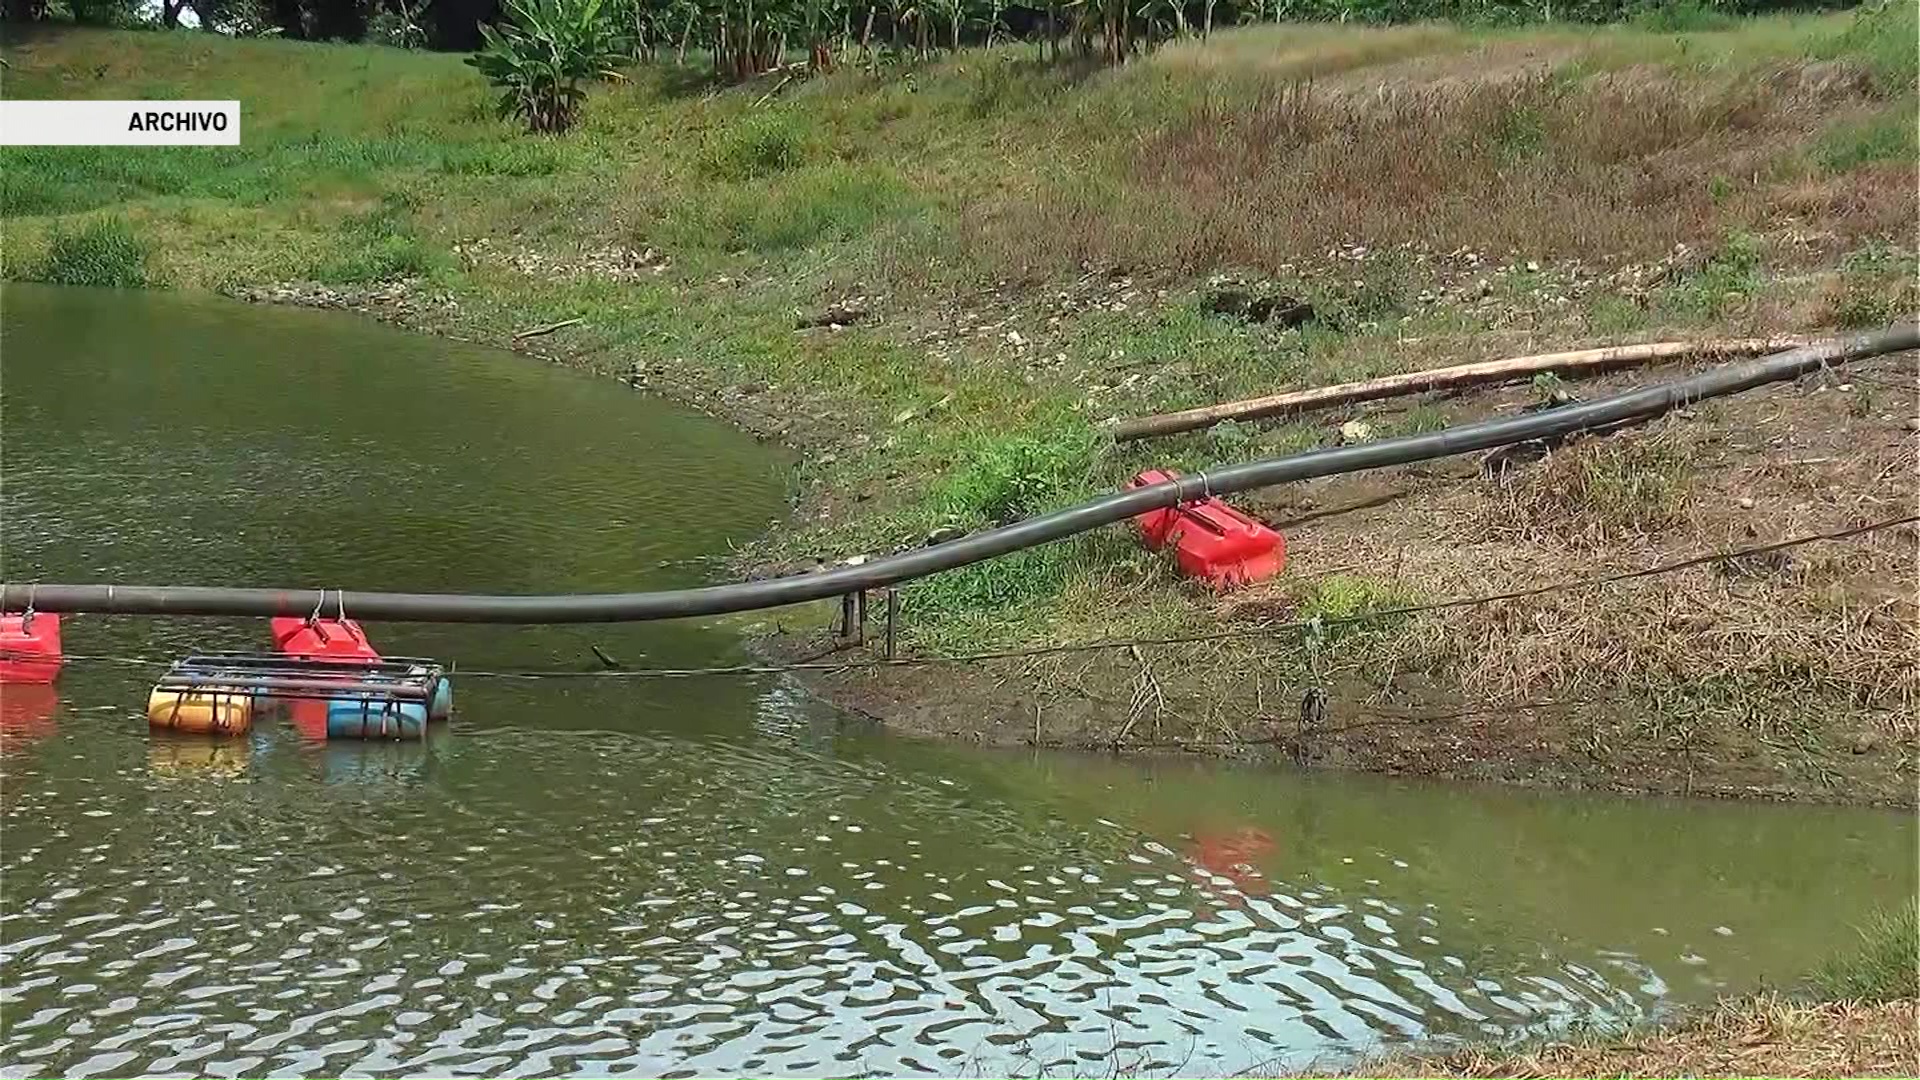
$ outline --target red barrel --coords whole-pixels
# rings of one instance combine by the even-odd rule
[[[60,636],[60,615],[51,613],[0,614],[0,684],[45,684],[54,682],[62,665],[62,650]]]
[[[290,617],[276,617],[269,620],[275,649],[290,656],[322,660],[379,660],[380,656],[370,643],[361,627],[351,619],[306,619]]]

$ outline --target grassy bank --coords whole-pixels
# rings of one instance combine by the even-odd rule
[[[1482,1077],[1583,1077],[1742,1076],[1815,1077],[1910,1076],[1920,1069],[1920,913],[1909,907],[1886,915],[1862,931],[1860,946],[1836,957],[1808,980],[1808,986],[1794,996],[1770,993],[1727,1002],[1672,1023],[1624,1034],[1594,1033],[1575,1039],[1517,1047],[1478,1046],[1434,1055],[1376,1060],[1354,1075]]]
[[[1145,465],[1191,467],[1331,444],[1350,420],[1389,435],[1528,406],[1529,388],[1373,407],[1116,447],[1099,433],[1104,419],[1273,390],[1592,342],[1822,330],[1883,322],[1914,306],[1914,4],[1894,3],[1852,14],[1737,20],[1715,29],[1258,26],[1168,48],[1117,71],[1038,66],[1025,46],[964,53],[928,66],[718,89],[685,71],[645,68],[596,93],[567,137],[528,139],[493,119],[488,91],[457,58],[361,47],[85,30],[9,35],[5,93],[26,97],[237,97],[246,104],[242,148],[12,149],[0,154],[5,274],[79,283],[160,285],[361,308],[424,329],[509,344],[679,396],[802,449],[795,530],[770,540],[758,563],[789,568],[900,549],[1108,491]],[[1911,532],[1883,533],[1733,572],[1711,567],[1608,590],[1396,619],[1326,632],[940,669],[850,673],[822,684],[843,702],[916,730],[1057,744],[1194,747],[1372,768],[1649,788],[1911,801],[1915,630]],[[1494,480],[1468,462],[1299,486],[1248,504],[1288,528],[1295,570],[1283,583],[1222,599],[1192,589],[1116,530],[907,588],[905,646],[918,654],[1291,624],[1649,564],[1684,553],[1884,519],[1913,500],[1912,363],[1892,360],[1850,382],[1814,381],[1574,449]],[[1310,302],[1316,318],[1297,328],[1247,321],[1219,302],[1222,285]],[[1317,684],[1335,691],[1330,724],[1299,730],[1300,695]]]

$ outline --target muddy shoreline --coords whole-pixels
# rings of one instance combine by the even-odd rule
[[[1309,725],[1301,713],[1297,684],[1251,674],[1227,656],[1211,671],[1204,661],[1171,665],[1134,649],[1114,648],[975,663],[882,664],[880,604],[875,604],[864,643],[836,639],[825,604],[802,608],[763,627],[749,642],[754,652],[776,662],[846,660],[848,667],[795,673],[809,692],[855,716],[905,735],[999,746],[1022,746],[1108,753],[1201,755],[1341,770],[1643,795],[1745,798],[1910,807],[1915,805],[1912,756],[1896,720],[1889,731],[1854,723],[1843,735],[1842,773],[1823,766],[1807,777],[1788,775],[1744,745],[1680,744],[1647,730],[1641,702],[1594,695],[1484,704],[1418,676],[1388,678],[1390,693],[1364,683],[1329,686],[1326,714]],[[610,381],[690,407],[804,457],[844,435],[766,387],[725,383],[690,363],[636,364],[612,369]],[[517,334],[504,340],[470,337],[457,303],[425,299],[402,283],[363,291],[292,285],[233,291],[241,300],[352,311],[414,331],[511,350],[555,364],[606,370],[604,359],[587,366],[540,334]],[[840,512],[834,493],[796,479],[789,502],[790,521],[825,520]],[[733,566],[741,577],[774,576],[813,568],[751,549]],[[1391,503],[1406,491],[1379,496],[1369,486],[1356,505]],[[1317,514],[1340,496],[1306,496],[1304,509]],[[1423,476],[1416,472],[1397,487],[1419,488]]]

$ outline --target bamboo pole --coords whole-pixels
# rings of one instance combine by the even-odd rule
[[[1801,344],[1798,339],[1770,338],[1651,343],[1543,354],[1453,366],[1271,395],[1120,421],[1111,430],[1116,441],[1137,440],[1210,427],[1225,420],[1255,419],[1482,383],[1517,381],[1544,372],[1591,374],[1607,370],[1682,359],[1748,357],[1783,351]]]

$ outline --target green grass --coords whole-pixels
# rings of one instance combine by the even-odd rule
[[[1920,51],[1915,50],[1915,41],[1920,38],[1920,6],[1909,0],[1870,0],[1843,33],[1816,42],[1816,51],[1821,55],[1858,64],[1868,73],[1881,93],[1889,97],[1910,96],[1920,89]]]
[[[1879,915],[1859,930],[1860,940],[1853,949],[1828,961],[1811,975],[1810,988],[1823,999],[1882,1002],[1920,997],[1920,905],[1908,904]]]
[[[1862,121],[1834,126],[1824,134],[1816,151],[1819,162],[1829,171],[1843,173],[1861,166],[1884,161],[1911,161],[1920,155],[1920,136],[1916,136],[1915,101],[1910,99],[1889,107]]]
[[[116,217],[94,219],[76,230],[59,225],[51,234],[44,259],[32,275],[35,279],[53,284],[98,287],[139,288],[149,284],[148,247],[125,220]]]
[[[1725,314],[1750,300],[1763,284],[1762,241],[1751,233],[1737,232],[1727,237],[1699,268],[1689,273],[1663,296],[1663,304],[1671,315],[1701,319],[1711,319]]]
[[[1920,307],[1920,260],[1913,252],[1900,250],[1889,245],[1874,244],[1849,253],[1842,261],[1837,288],[1832,303],[1832,319],[1838,325],[1849,328],[1868,328],[1884,326],[1902,318],[1910,318]]]

